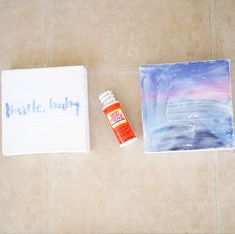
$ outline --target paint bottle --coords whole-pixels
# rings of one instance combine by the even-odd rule
[[[106,91],[99,96],[99,99],[103,107],[102,109],[104,113],[107,118],[110,125],[115,135],[120,147],[122,147],[131,143],[137,140],[137,138],[129,122],[124,113],[123,109],[120,104],[120,103],[114,96],[112,92],[113,91]]]

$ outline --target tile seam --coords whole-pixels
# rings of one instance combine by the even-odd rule
[[[51,19],[52,1],[42,0],[44,5],[44,20],[45,30],[45,45],[46,49],[45,54],[45,67],[49,67],[51,64],[51,52],[52,44],[51,25]],[[48,196],[47,204],[48,208],[47,232],[49,234],[53,233],[52,232],[53,214],[53,160],[49,154],[47,161],[47,174],[48,178],[47,182]]]
[[[220,208],[219,199],[220,201],[219,195],[220,197],[219,190],[219,157],[218,152],[215,152],[213,155],[213,160],[214,180],[214,186],[213,184],[214,190],[214,199],[215,221],[214,232],[218,234],[219,234],[221,230],[220,221]],[[217,58],[216,36],[216,0],[210,0],[210,16],[211,36],[211,55],[213,58]]]
[[[46,65],[47,67],[51,65],[51,60],[52,60],[51,56],[52,42],[51,25],[51,17],[52,1],[54,0],[46,1],[48,0],[44,0],[45,14],[45,25],[46,43]]]
[[[48,38],[48,4],[47,0],[42,0],[42,2],[44,9],[44,22],[45,44],[45,57],[44,66],[47,67],[48,65],[48,43],[49,45]],[[47,234],[51,233],[50,232],[50,178],[49,173],[50,175],[49,164],[49,159],[46,160],[47,170]]]
[[[210,0],[210,19],[211,35],[211,54],[213,58],[217,57],[216,39],[216,28],[215,24],[216,20],[215,9],[216,2],[215,1],[217,0]]]
[[[214,209],[215,213],[214,217],[215,221],[214,232],[218,234],[221,233],[220,220],[220,214],[219,191],[219,157],[218,152],[214,152],[213,157],[213,163],[214,177],[213,181],[214,199]]]

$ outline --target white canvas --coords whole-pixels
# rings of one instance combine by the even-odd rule
[[[88,98],[87,83],[87,72],[84,66],[72,66],[68,67],[39,68],[31,69],[26,69],[8,70],[2,71],[1,77],[2,87],[2,151],[5,156],[26,154],[43,153],[76,152],[87,152],[90,150],[89,137]]]

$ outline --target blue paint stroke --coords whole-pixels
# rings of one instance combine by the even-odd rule
[[[11,103],[7,102],[5,104],[5,114],[6,118],[16,117],[25,116],[31,114],[42,114],[55,110],[60,110],[65,111],[72,108],[75,108],[75,112],[76,116],[79,116],[79,111],[80,105],[78,101],[73,101],[71,100],[67,97],[65,97],[63,101],[58,101],[52,98],[51,97],[48,101],[48,106],[43,107],[42,103],[41,105],[37,100],[32,100],[31,102],[17,106]]]
[[[43,108],[41,104],[40,104],[35,100],[32,101],[32,102],[25,105],[22,105],[17,107],[12,104],[8,103],[7,101],[5,104],[5,113],[7,118],[9,118],[15,116],[19,116],[26,115],[31,113],[35,114],[36,113],[45,113],[45,109]]]
[[[70,108],[75,107],[77,117],[79,114],[79,108],[80,106],[78,101],[73,101],[69,99],[67,98],[69,97],[65,97],[64,101],[63,102],[59,102],[52,99],[54,98],[50,98],[49,103],[49,108],[52,109],[64,110],[64,111]]]

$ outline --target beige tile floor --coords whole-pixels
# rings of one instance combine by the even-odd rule
[[[235,233],[235,151],[144,155],[143,147],[138,70],[138,65],[146,63],[156,63],[223,58],[232,59],[232,75],[235,74],[235,0],[59,0],[0,0],[0,69],[37,67],[84,64],[89,68],[89,92],[91,139],[91,153],[86,155],[79,154],[37,155],[7,158],[0,156],[0,234],[90,233]],[[106,89],[112,89],[121,100],[139,138],[138,142],[122,149],[119,148],[101,112],[97,96]],[[233,90],[235,92],[234,76],[232,76]]]

